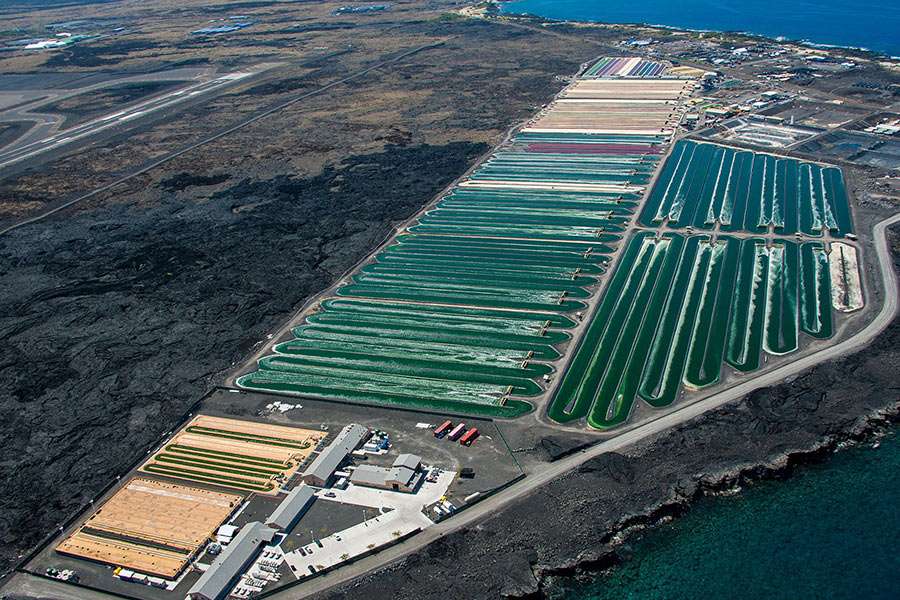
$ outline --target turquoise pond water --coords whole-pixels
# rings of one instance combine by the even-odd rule
[[[900,598],[900,555],[896,549],[900,534],[900,440],[895,433],[882,440],[879,448],[864,446],[843,450],[821,464],[799,469],[793,477],[783,482],[766,482],[745,488],[739,495],[701,499],[686,516],[644,533],[642,537],[628,542],[631,550],[622,552],[629,558],[623,567],[591,584],[558,590],[552,597],[574,600],[765,598],[772,600],[804,598],[827,599],[867,598]]]
[[[645,0],[641,2],[613,2],[609,0],[519,0],[503,4],[503,11],[535,14],[556,20],[583,20],[616,23],[644,23],[694,29],[743,31],[774,37],[782,36],[792,39],[803,39],[822,44],[862,47],[891,55],[900,55],[900,2],[883,0],[861,4],[839,0],[677,0]]]

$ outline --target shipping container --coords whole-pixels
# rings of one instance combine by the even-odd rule
[[[455,427],[448,435],[448,439],[455,442],[464,434],[466,430],[464,424],[461,423]]]
[[[460,442],[462,445],[469,446],[472,444],[479,435],[477,428],[471,428],[466,434],[461,437]]]
[[[442,438],[452,427],[452,422],[448,420],[441,425],[435,429],[434,433],[435,437]]]

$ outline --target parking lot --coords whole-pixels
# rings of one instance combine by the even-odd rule
[[[298,578],[311,574],[310,567],[316,570],[328,567],[390,542],[394,539],[418,529],[423,529],[431,525],[432,521],[422,511],[423,505],[430,505],[440,500],[454,479],[456,474],[444,471],[437,478],[435,483],[425,481],[416,493],[410,494],[351,485],[345,490],[334,489],[318,491],[315,505],[322,510],[330,512],[353,506],[354,510],[364,506],[379,510],[379,515],[310,542],[304,546],[290,550],[284,541],[279,548],[284,554],[284,560]],[[297,528],[306,529],[304,523],[314,524],[309,515],[305,515]]]

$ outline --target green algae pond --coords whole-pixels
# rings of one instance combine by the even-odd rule
[[[780,240],[768,247],[764,239],[719,238],[713,243],[708,235],[684,236],[672,233],[639,232],[628,244],[596,313],[549,408],[549,417],[563,423],[585,418],[592,427],[606,428],[625,422],[638,398],[653,407],[664,407],[673,403],[682,384],[696,390],[718,382],[725,363],[742,372],[759,368],[762,353],[783,354],[798,350],[800,332],[815,338],[827,338],[833,334],[830,275],[823,243]]]
[[[499,180],[503,181],[518,180],[588,183],[593,182],[635,184],[646,184],[651,178],[657,163],[653,160],[649,161],[642,157],[612,155],[580,154],[553,154],[522,152],[520,153],[498,153],[472,176],[472,180]]]
[[[777,234],[792,235],[799,232],[811,236],[821,236],[826,229],[832,237],[843,237],[853,232],[848,200],[841,170],[771,155],[737,150],[723,146],[682,140],[677,142],[663,168],[640,219],[643,226],[654,227],[665,222],[671,228],[693,227],[700,229],[711,229],[718,223],[722,231],[764,232],[771,227]]]
[[[277,344],[258,364],[259,370],[238,379],[242,387],[297,393],[317,397],[511,417],[530,411],[562,350],[605,277],[611,277],[594,317],[576,344],[573,359],[548,407],[548,417],[562,424],[583,420],[596,429],[624,424],[638,400],[656,409],[673,404],[683,387],[694,391],[720,382],[725,365],[739,373],[760,369],[764,356],[796,352],[804,335],[822,340],[833,335],[831,268],[823,241],[728,237],[731,231],[842,237],[852,230],[841,170],[708,144],[677,142],[639,219],[646,226],[717,228],[726,235],[639,231],[626,243],[614,273],[608,274],[611,256],[629,229],[641,197],[633,186],[647,183],[659,164],[661,140],[658,136],[521,133],[470,176],[479,186],[458,186],[432,206],[292,330],[294,339]],[[578,183],[578,191],[556,185]]]

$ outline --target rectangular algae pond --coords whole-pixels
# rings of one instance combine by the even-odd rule
[[[719,225],[721,231],[745,231],[763,233],[771,229],[779,235],[792,235],[799,232],[811,236],[821,236],[826,231],[833,237],[843,237],[853,232],[848,200],[841,169],[711,144],[683,140],[677,142],[663,168],[640,218],[641,224],[652,228],[664,223],[671,228],[691,227],[709,230]]]
[[[553,370],[537,361],[556,360],[560,355],[555,346],[569,340],[575,321],[566,314],[581,310],[603,271],[612,247],[595,241],[557,240],[552,230],[537,238],[470,237],[466,235],[406,234],[379,254],[330,299],[292,331],[296,339],[276,345],[275,354],[259,360],[259,371],[240,378],[239,385],[250,388],[293,392],[322,397],[494,415],[514,415],[531,409],[530,403],[508,396],[527,397],[543,392],[537,381]]]
[[[709,235],[684,236],[674,233],[637,232],[626,248],[602,300],[551,403],[548,416],[561,424],[585,418],[591,427],[606,428],[626,422],[637,399],[655,408],[671,405],[682,386],[696,390],[720,381],[723,363],[743,372],[759,369],[762,352],[774,355],[790,353],[798,349],[800,332],[814,338],[829,338],[833,333],[831,275],[830,261],[822,242],[775,241],[769,245],[761,238],[741,239],[723,236],[713,242]]]
[[[586,77],[634,76],[640,76],[651,77],[661,75],[667,68],[667,64],[636,57],[606,57],[600,59],[585,72]]]

